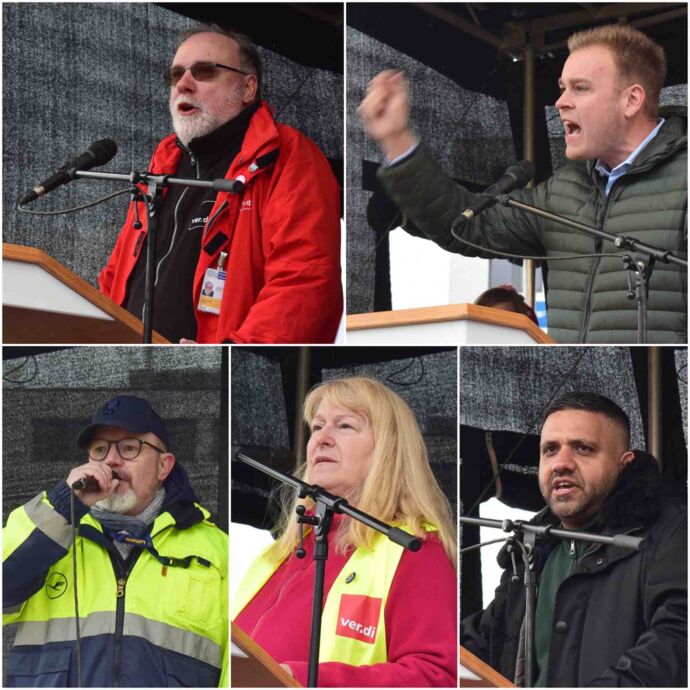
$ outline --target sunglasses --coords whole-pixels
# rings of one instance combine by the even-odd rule
[[[220,69],[224,69],[248,76],[248,72],[222,64],[211,62],[201,61],[194,63],[188,67],[174,66],[166,70],[163,75],[165,83],[169,86],[175,86],[183,76],[188,69],[193,77],[196,81],[208,81],[216,78]]]

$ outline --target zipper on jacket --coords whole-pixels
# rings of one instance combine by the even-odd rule
[[[125,591],[128,574],[122,566],[118,566],[118,570],[116,584],[116,602],[115,625],[114,652],[114,660],[113,687],[120,687],[120,669],[122,640],[124,625]]]
[[[571,557],[574,556],[576,551],[575,546],[575,541],[576,540],[572,539],[570,541],[570,550],[569,552]]]
[[[579,340],[580,343],[585,343],[588,329],[591,319],[591,305],[594,281],[598,272],[601,261],[601,257],[596,259],[590,275],[585,294],[585,298],[583,318]],[[601,223],[597,226],[603,230],[605,223],[613,187],[608,196],[604,194],[605,200]],[[598,239],[595,242],[595,253],[600,253],[603,242]]]
[[[157,285],[161,266],[170,254],[173,248],[178,229],[178,213],[179,207],[189,187],[185,187],[180,196],[176,204],[173,212],[174,222],[173,231],[168,249],[155,266],[154,279],[154,290]],[[191,165],[193,166],[195,173],[195,178],[200,180],[200,173],[196,159],[193,153],[185,149],[189,153]],[[145,304],[142,308],[141,320],[143,321],[145,317]]]
[[[120,672],[122,640],[124,627],[125,603],[126,586],[128,578],[132,571],[141,553],[140,549],[133,552],[128,560],[124,562],[114,553],[109,553],[116,577],[116,605],[115,618],[114,651],[113,687],[120,687]]]
[[[208,232],[212,225],[220,214],[228,205],[228,201],[223,201],[221,205],[213,215],[209,217],[202,233],[201,243],[203,249],[203,244],[206,236]]]

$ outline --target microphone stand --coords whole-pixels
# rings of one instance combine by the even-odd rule
[[[201,187],[233,193],[241,193],[245,186],[240,180],[228,179],[200,180],[132,171],[129,175],[105,172],[75,171],[75,176],[79,177],[108,180],[125,181],[132,185],[133,202],[144,201],[147,206],[148,221],[147,234],[147,250],[144,297],[143,324],[143,343],[152,344],[154,304],[154,278],[159,212],[163,197],[163,190],[169,186]],[[146,191],[142,191],[137,185],[146,185]]]
[[[642,344],[647,342],[647,302],[651,275],[656,261],[678,265],[687,268],[687,261],[677,256],[669,250],[663,250],[630,237],[609,233],[594,227],[510,198],[507,194],[496,196],[496,200],[504,206],[516,208],[583,232],[594,238],[611,241],[617,248],[632,251],[644,256],[633,259],[628,253],[622,257],[624,269],[628,271],[628,298],[637,300],[637,333],[638,343]],[[636,280],[633,288],[632,282],[632,274]]]
[[[524,564],[525,614],[524,620],[525,640],[525,687],[533,687],[535,654],[534,645],[534,625],[536,580],[534,570],[534,550],[537,537],[553,536],[563,539],[603,544],[610,544],[616,547],[639,551],[643,550],[646,545],[645,539],[622,534],[609,536],[601,534],[555,528],[553,525],[533,525],[520,520],[499,520],[465,517],[460,517],[458,521],[462,524],[499,529],[510,534],[506,539],[513,569],[513,581],[518,582],[515,551],[519,550]],[[482,546],[481,544],[461,549],[460,553]]]
[[[238,451],[237,458],[246,464],[296,489],[299,498],[311,498],[316,504],[316,516],[306,516],[304,505],[297,506],[297,520],[300,532],[299,547],[296,553],[297,557],[304,557],[305,553],[302,547],[302,524],[310,524],[314,526],[315,544],[314,551],[315,571],[313,592],[308,680],[308,687],[317,687],[325,568],[328,552],[328,533],[335,513],[345,514],[382,533],[395,543],[411,551],[418,551],[422,545],[419,539],[396,527],[391,526],[353,507],[343,498],[329,493],[317,485],[311,485],[301,480],[267,466]]]

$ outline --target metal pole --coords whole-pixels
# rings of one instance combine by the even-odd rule
[[[306,456],[306,441],[305,426],[302,419],[302,412],[303,404],[307,394],[309,386],[310,364],[310,347],[302,347],[298,349],[295,403],[296,405],[294,422],[295,434],[294,449],[298,464],[302,462]]]
[[[661,351],[659,347],[648,347],[648,389],[647,393],[648,409],[648,434],[650,451],[663,467],[662,404],[663,389],[662,376],[662,366]]]
[[[533,46],[529,45],[524,48],[523,73],[524,77],[523,96],[523,158],[534,162],[535,118],[535,55]],[[523,292],[525,300],[530,306],[535,307],[535,263],[532,259],[523,261]],[[532,186],[531,181],[528,186]]]

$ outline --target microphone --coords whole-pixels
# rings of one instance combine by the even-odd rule
[[[91,491],[101,491],[100,486],[95,478],[91,476],[86,476],[75,481],[71,486],[72,490],[78,490],[90,492]],[[120,479],[120,475],[114,469],[111,476],[115,479]]]
[[[495,204],[499,195],[506,194],[514,190],[525,186],[534,175],[534,163],[525,160],[509,167],[500,179],[488,188],[480,196],[473,204],[464,211],[458,219],[461,222],[473,220],[475,216],[487,208]]]
[[[91,144],[84,153],[64,165],[18,200],[20,206],[30,202],[51,191],[61,185],[72,181],[75,177],[77,170],[86,170],[103,165],[112,159],[117,152],[117,145],[112,139],[102,139]]]

